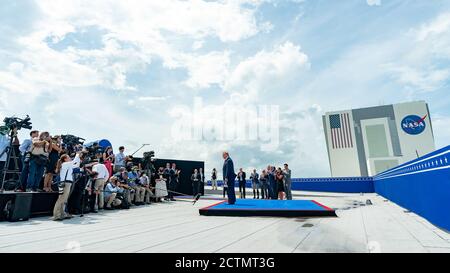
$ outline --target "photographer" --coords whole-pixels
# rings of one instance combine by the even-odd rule
[[[34,130],[30,132],[30,138],[23,141],[19,148],[20,154],[21,152],[22,168],[20,178],[20,186],[18,190],[19,191],[25,191],[27,187],[27,182],[29,174],[30,161],[32,144],[32,139],[37,138],[39,135],[39,131],[35,130]]]
[[[112,163],[114,162],[114,158],[115,158],[112,148],[110,146],[106,148],[102,155],[104,164],[108,170],[110,178],[113,174],[113,167]]]
[[[129,208],[132,204],[131,202],[134,198],[135,193],[133,188],[129,186],[128,181],[128,173],[125,168],[126,167],[122,167],[119,173],[115,175],[120,183],[120,184],[117,185],[123,190],[122,194],[124,199],[122,203],[122,207],[127,208]]]
[[[48,132],[42,132],[38,138],[34,138],[32,141],[30,164],[29,176],[27,182],[27,192],[36,192],[42,179],[45,167],[47,165],[48,161],[50,142],[50,136]]]
[[[144,189],[145,199],[145,203],[147,204],[151,204],[150,200],[155,197],[155,196],[151,189],[150,179],[145,172],[142,172],[140,175],[140,179],[139,183]]]
[[[124,168],[126,167],[126,163],[128,159],[128,157],[126,157],[124,153],[125,149],[122,145],[120,148],[119,146],[119,153],[115,155],[114,167],[114,171],[117,172],[122,168]]]
[[[71,215],[67,214],[65,210],[70,193],[73,182],[73,172],[74,168],[78,168],[81,162],[79,153],[77,153],[73,161],[71,159],[67,154],[62,155],[57,164],[57,171],[59,174],[60,181],[60,185],[63,189],[62,193],[59,196],[54,208],[53,215],[53,220],[58,221],[73,217]]]
[[[3,173],[5,166],[7,158],[8,150],[10,144],[10,140],[8,136],[0,134],[0,184],[3,183]]]
[[[46,174],[44,180],[44,185],[43,190],[46,192],[53,192],[52,188],[51,187],[53,180],[55,174],[56,176],[56,166],[59,159],[59,156],[62,151],[62,141],[60,136],[56,136],[52,138],[51,139],[51,140],[49,148],[49,158],[48,163],[46,167]]]
[[[117,178],[117,177],[114,176],[109,179],[109,181],[105,187],[104,200],[106,204],[105,210],[112,210],[116,207],[119,207],[122,203],[122,202],[118,196],[119,193],[123,193],[123,189],[121,188],[120,187],[120,183]]]
[[[104,206],[104,194],[103,192],[105,185],[109,178],[109,172],[107,168],[103,163],[103,159],[99,157],[99,163],[94,165],[92,169],[93,172],[97,173],[97,175],[94,184],[94,194],[96,195],[95,199],[98,200],[98,205],[96,201],[96,204],[94,206],[94,210],[97,211],[95,208],[97,205],[99,210],[102,210]]]
[[[86,150],[82,151],[77,147],[81,162],[79,168],[75,168],[73,172],[74,176],[74,181],[68,203],[69,211],[74,214],[81,214],[86,211],[93,211],[96,203],[95,197],[92,193],[94,190],[95,179],[98,174],[92,171],[92,167],[98,163],[94,162],[91,162],[88,152]],[[85,194],[87,189],[88,195]]]
[[[145,192],[146,192],[145,188],[141,187],[139,183],[140,182],[138,170],[138,167],[134,166],[132,169],[128,174],[128,178],[129,184],[128,184],[134,191],[134,204],[139,206],[145,204],[144,202]]]

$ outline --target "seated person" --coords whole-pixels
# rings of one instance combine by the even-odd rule
[[[124,167],[123,169],[124,171],[118,174],[117,178],[120,183],[120,185],[119,187],[123,189],[123,194],[124,200],[122,201],[126,202],[126,206],[128,206],[132,205],[132,201],[134,200],[134,196],[135,192],[133,188],[129,185],[128,172],[127,173]]]
[[[141,172],[139,183],[142,188],[144,188],[145,199],[145,203],[148,204],[152,203],[150,202],[151,198],[154,198],[155,196],[152,190],[149,177],[147,175],[144,171],[142,174]]]
[[[105,208],[107,210],[111,210],[115,208],[120,206],[122,202],[117,196],[118,193],[123,193],[123,189],[120,187],[120,183],[117,178],[113,176],[109,180],[105,188],[104,197],[106,205]]]
[[[134,201],[133,199],[135,205],[141,205],[145,204],[144,202],[145,192],[146,192],[145,188],[140,185],[139,183],[140,179],[139,178],[138,167],[133,167],[131,171],[128,174],[128,184],[134,191]]]

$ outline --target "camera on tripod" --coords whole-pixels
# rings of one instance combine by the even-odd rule
[[[156,169],[153,163],[155,155],[155,153],[154,151],[150,151],[148,152],[144,152],[143,155],[142,162],[141,162],[143,169],[149,171],[148,175],[155,173]]]
[[[94,162],[98,162],[98,160],[97,155],[101,155],[104,151],[104,148],[100,146],[98,142],[95,142],[89,145],[90,146],[85,145],[84,154],[85,162],[89,162],[90,163]]]
[[[64,150],[66,150],[68,155],[72,157],[78,152],[82,150],[82,147],[84,143],[85,139],[72,135],[62,135],[61,137],[63,142],[63,146]]]
[[[17,131],[23,128],[26,129],[32,129],[32,126],[31,119],[27,114],[26,118],[22,119],[15,117],[6,117],[3,122],[6,125],[0,126],[0,134],[5,135],[9,135],[12,130],[16,129]]]
[[[16,185],[20,178],[20,172],[19,161],[20,159],[13,145],[13,141],[17,138],[17,133],[21,128],[28,129],[32,129],[32,125],[30,117],[28,115],[23,119],[15,117],[7,117],[3,120],[5,125],[0,126],[0,134],[5,136],[9,136],[9,143],[4,151],[0,151],[0,156],[6,153],[6,161],[4,165],[2,170],[0,170],[0,192],[2,192],[6,189],[7,190],[12,190],[17,187]]]

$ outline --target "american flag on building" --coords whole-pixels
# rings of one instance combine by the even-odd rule
[[[340,114],[334,114],[329,116],[329,119],[331,131],[332,149],[344,149],[353,148],[354,146],[352,137],[352,133],[349,113],[344,113]]]

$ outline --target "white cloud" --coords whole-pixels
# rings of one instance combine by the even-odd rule
[[[443,13],[431,21],[411,30],[404,36],[397,40],[389,62],[383,65],[392,75],[394,79],[404,86],[416,90],[416,92],[428,91],[428,92],[437,90],[445,86],[450,79],[450,69],[445,65],[439,65],[450,60],[450,13]]]
[[[228,77],[228,73],[230,62],[230,52],[211,52],[204,55],[184,55],[185,62],[188,70],[189,75],[189,79],[186,81],[186,85],[192,88],[206,88],[213,84],[222,84],[224,80]]]
[[[255,11],[261,1],[246,0],[213,2],[196,0],[184,1],[140,1],[136,0],[111,2],[106,0],[92,1],[83,0],[73,1],[44,0],[36,2],[44,15],[35,23],[35,31],[29,35],[19,38],[20,52],[16,57],[16,63],[22,63],[20,70],[35,93],[43,89],[47,89],[81,86],[106,86],[118,91],[132,91],[137,89],[127,83],[127,73],[142,70],[151,62],[152,57],[162,58],[166,68],[187,67],[190,77],[186,83],[191,87],[207,87],[212,84],[222,81],[220,74],[226,70],[228,61],[228,52],[211,52],[204,55],[192,55],[179,49],[162,33],[167,32],[188,36],[198,40],[208,36],[217,37],[224,42],[232,42],[247,38],[258,33],[268,27],[262,22],[260,27],[255,17]],[[69,45],[66,49],[54,50],[48,46],[63,42],[69,33],[83,33],[87,27],[93,27],[104,32],[101,45],[94,49],[82,49]],[[25,87],[26,83],[20,83],[10,75],[3,75],[3,78],[10,78],[2,85],[11,87],[18,86]],[[203,42],[196,42],[195,48],[200,48]],[[39,87],[39,83],[46,84]]]
[[[432,114],[433,128],[435,133],[435,137],[436,147],[437,149],[445,147],[449,145],[450,133],[450,128],[448,125],[450,122],[450,117],[446,116],[439,115],[433,116]],[[436,133],[437,129],[439,133],[437,135]]]
[[[152,96],[153,97],[148,96],[146,97],[139,97],[138,100],[141,101],[162,101],[166,100],[170,98],[169,96],[162,97],[158,97]]]
[[[380,6],[381,4],[381,0],[366,0],[367,4],[370,6]]]
[[[202,40],[198,41],[195,41],[192,46],[193,51],[194,50],[197,50],[203,47],[204,41]]]
[[[257,22],[254,16],[254,7],[259,5],[261,1],[253,1],[237,0],[212,2],[199,0],[179,1],[174,0],[162,1],[150,1],[130,0],[126,2],[120,1],[113,2],[105,0],[92,1],[84,0],[73,1],[43,0],[38,2],[41,8],[51,20],[65,23],[69,20],[81,26],[92,25],[97,25],[122,35],[129,39],[144,40],[148,34],[156,30],[164,30],[184,35],[203,37],[210,35],[216,36],[223,41],[237,41],[252,36],[259,31]]]
[[[216,51],[194,54],[181,43],[177,43],[179,38],[194,40],[194,50],[202,48],[205,38],[217,38],[221,43],[236,42],[248,38],[262,31],[270,31],[270,23],[257,21],[255,12],[262,1],[250,0],[237,0],[212,2],[196,0],[186,1],[119,1],[113,2],[104,0],[94,1],[80,0],[76,1],[36,0],[42,14],[33,24],[31,32],[18,38],[13,61],[0,70],[0,113],[5,115],[12,113],[19,115],[29,113],[34,120],[37,127],[45,125],[52,133],[61,132],[58,126],[73,127],[70,132],[88,138],[109,137],[113,143],[123,143],[132,149],[141,139],[133,134],[133,141],[124,139],[123,132],[132,132],[137,128],[142,128],[142,136],[146,142],[149,135],[158,144],[168,128],[163,129],[164,113],[167,108],[161,103],[169,98],[148,93],[129,83],[129,73],[145,71],[154,59],[161,59],[165,69],[186,68],[188,77],[184,83],[190,88],[205,88],[215,84],[222,85],[228,75],[231,53],[227,51]],[[91,28],[97,30],[98,43],[91,48],[79,47],[67,38],[84,33]],[[96,119],[121,125],[114,128],[96,123]],[[132,92],[112,94],[109,91],[137,91],[135,96]],[[143,118],[135,118],[144,113]],[[148,119],[149,115],[157,118]]]
[[[244,91],[248,92],[252,99],[259,93],[263,92],[281,80],[285,80],[294,75],[309,68],[308,56],[300,50],[300,46],[294,44],[290,42],[286,42],[276,46],[270,51],[263,50],[241,62],[234,68],[225,84],[225,89],[231,92],[237,92],[241,94]]]
[[[300,74],[308,70],[310,65],[306,54],[302,52],[300,47],[291,42],[285,42],[275,46],[269,50],[260,50],[253,55],[240,61],[234,66],[230,64],[230,55],[226,53],[219,54],[215,53],[206,59],[196,58],[194,62],[188,65],[191,75],[189,84],[205,87],[213,83],[221,85],[228,95],[219,105],[207,105],[200,107],[202,111],[197,113],[195,121],[200,124],[222,121],[234,111],[241,113],[241,119],[247,118],[246,108],[262,105],[278,105],[282,102],[274,98],[279,90],[280,84],[293,81],[297,82]],[[317,153],[313,160],[310,156],[314,150],[320,150],[318,139],[322,140],[321,123],[314,120],[320,120],[320,107],[315,106],[306,110],[294,110],[301,112],[295,120],[291,120],[291,115],[282,114],[282,122],[279,127],[280,133],[279,145],[275,151],[263,151],[261,144],[261,139],[255,140],[250,139],[227,141],[209,141],[205,139],[188,141],[182,140],[165,139],[163,153],[181,155],[195,154],[207,162],[207,169],[220,167],[221,162],[220,151],[229,150],[238,164],[245,162],[251,163],[250,168],[261,168],[269,164],[281,164],[288,160],[298,170],[307,171],[311,173],[319,174],[322,168],[302,166],[293,162],[299,154],[323,165],[325,161],[319,159],[321,154]],[[228,133],[240,130],[240,124],[233,122],[227,122],[226,127]],[[249,119],[246,130],[257,125],[258,119]],[[313,134],[315,145],[305,145],[305,138],[310,139]],[[186,105],[187,109],[180,109],[171,113],[185,113],[190,110],[190,105]],[[310,134],[306,135],[301,132],[307,126]],[[285,105],[284,111],[292,107]],[[191,71],[198,71],[197,75]],[[209,75],[217,75],[213,78]]]

